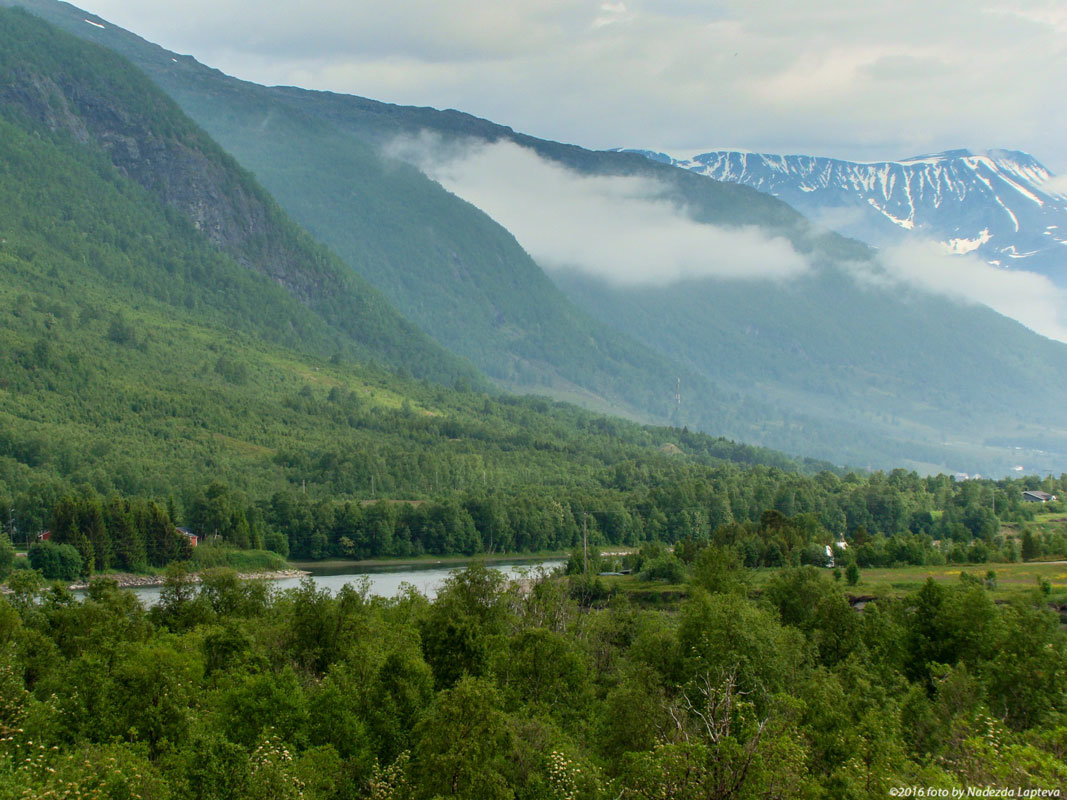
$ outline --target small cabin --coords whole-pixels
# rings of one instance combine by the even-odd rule
[[[188,540],[191,547],[197,547],[199,537],[184,527],[177,527],[176,532],[183,536]]]
[[[1024,502],[1039,503],[1044,503],[1057,500],[1057,496],[1042,491],[1034,490],[1023,491],[1022,494]]]
[[[37,541],[50,541],[52,537],[52,532],[49,530],[45,530],[37,533]]]

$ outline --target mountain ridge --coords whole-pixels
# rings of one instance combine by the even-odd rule
[[[317,351],[343,352],[363,358],[375,358],[440,381],[480,380],[475,370],[438,346],[388,306],[379,293],[347,269],[334,255],[296,226],[251,175],[214,142],[141,72],[105,47],[72,48],[65,33],[38,25],[33,16],[17,10],[6,12],[3,19],[6,47],[0,55],[0,108],[54,134],[68,135],[76,144],[96,150],[119,172],[149,193],[245,270],[263,275],[301,303],[312,313],[302,324],[316,325]]]
[[[986,308],[964,307],[936,295],[887,289],[875,256],[867,245],[818,229],[788,204],[745,185],[722,183],[636,155],[597,151],[537,139],[467,114],[398,106],[358,97],[247,84],[102,23],[89,23],[74,7],[44,0],[26,0],[26,6],[85,37],[114,47],[132,58],[273,191],[286,208],[439,340],[529,391],[546,392],[559,379],[619,400],[651,417],[841,463],[1002,474],[1017,464],[1067,465],[1063,390],[1067,351]],[[765,235],[785,237],[812,267],[809,275],[790,282],[702,280],[668,292],[638,290],[625,297],[610,287],[555,271],[550,276],[569,298],[566,304],[508,230],[408,165],[382,160],[381,142],[424,130],[449,142],[511,142],[578,176],[634,177],[656,181],[663,201],[683,210],[691,222],[732,228],[755,227]],[[602,354],[618,346],[621,358],[606,370]],[[568,314],[585,321],[565,328],[550,322]],[[684,403],[676,408],[672,389],[681,375]],[[486,290],[472,303],[464,294],[472,286]],[[514,255],[502,262],[486,241]]]
[[[19,4],[78,35],[117,49],[144,69],[285,204],[286,211],[384,293],[401,312],[452,350],[466,357],[507,390],[539,393],[582,402],[594,408],[661,424],[671,420],[674,381],[679,375],[722,408],[709,416],[705,428],[742,435],[743,427],[716,427],[727,415],[736,414],[737,398],[604,325],[573,305],[507,232],[484,213],[451,194],[411,166],[380,156],[380,139],[354,137],[350,128],[336,126],[334,116],[354,106],[370,110],[388,126],[388,137],[418,128],[408,125],[410,109],[359,98],[285,87],[269,88],[231,78],[188,57],[172,53],[66,3]],[[497,131],[500,127],[458,111],[443,114],[456,130]],[[300,161],[311,149],[326,166],[315,174]],[[290,103],[294,96],[306,105]]]
[[[782,155],[734,150],[711,151],[688,158],[674,158],[668,154],[644,150],[628,151],[717,180],[742,184],[783,199],[807,215],[840,232],[878,246],[895,244],[914,234],[939,241],[947,253],[974,253],[993,266],[1041,272],[1061,286],[1067,285],[1067,194],[1046,185],[1055,175],[1029,153],[1001,148],[978,152],[960,148],[896,160],[860,162],[808,155]]]

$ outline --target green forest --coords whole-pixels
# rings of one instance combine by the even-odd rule
[[[883,798],[903,786],[942,790],[995,786],[1050,792],[1067,784],[1067,640],[1054,615],[1029,596],[998,605],[980,580],[928,584],[909,596],[852,610],[840,586],[812,566],[782,570],[755,590],[746,570],[713,545],[693,549],[687,595],[667,608],[641,608],[622,594],[593,600],[582,577],[537,576],[509,585],[500,573],[476,564],[450,578],[433,601],[413,591],[388,600],[371,596],[358,584],[332,596],[309,581],[283,593],[225,570],[208,572],[197,585],[176,569],[151,610],[104,578],[94,581],[84,601],[59,587],[44,589],[23,571],[0,602],[0,798],[255,798],[496,799]]]
[[[50,530],[49,548],[66,544],[78,553],[75,574],[46,572],[46,577],[87,577],[97,571],[141,572],[192,556],[176,525],[229,550],[264,550],[299,560],[498,554],[568,550],[585,539],[595,547],[636,546],[654,542],[684,547],[711,545],[729,549],[744,567],[828,566],[827,547],[836,561],[865,568],[910,565],[981,564],[1067,556],[1067,539],[1058,528],[1034,524],[1035,508],[1056,512],[1062,503],[1034,504],[1023,501],[1023,490],[1039,488],[1064,494],[1067,479],[957,482],[944,476],[926,478],[901,470],[864,476],[823,471],[813,474],[771,466],[740,466],[708,455],[705,462],[660,454],[637,459],[621,457],[573,474],[556,461],[556,486],[542,480],[528,484],[521,469],[491,488],[476,488],[483,476],[475,472],[466,483],[428,448],[391,478],[407,499],[364,499],[369,492],[336,490],[316,499],[302,487],[257,498],[218,481],[163,499],[100,493],[87,484],[61,492],[59,483],[48,486],[57,495],[51,505],[33,491],[0,498],[0,514],[9,542],[33,544],[39,531]],[[333,453],[318,459],[347,474]],[[449,488],[427,486],[443,475]],[[312,465],[296,473],[317,477]]]

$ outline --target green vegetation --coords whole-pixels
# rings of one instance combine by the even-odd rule
[[[108,25],[104,31],[84,23],[84,12],[50,0],[17,0],[69,31],[109,46],[134,61],[275,193],[284,207],[425,330],[508,388],[549,394],[605,410],[690,427],[846,464],[1005,474],[1018,463],[1043,472],[1067,468],[1067,419],[1062,394],[1067,368],[1067,350],[990,311],[902,290],[856,284],[852,269],[856,263],[872,264],[868,249],[840,237],[817,234],[789,206],[745,187],[719,183],[627,153],[596,152],[530,137],[459,112],[397,106],[356,97],[244,83]],[[428,131],[444,141],[509,139],[585,175],[637,175],[657,182],[696,219],[719,225],[757,225],[769,235],[785,236],[816,265],[809,276],[787,283],[732,281],[627,290],[560,274],[568,301],[500,226],[409,167],[383,157],[380,148],[398,135],[419,136]],[[683,380],[682,414],[674,414],[672,391],[676,376]]]
[[[190,568],[197,571],[220,568],[231,568],[240,572],[272,572],[288,569],[288,563],[283,556],[271,551],[259,549],[244,550],[224,545],[213,544],[209,541],[204,541],[191,551]]]
[[[1043,586],[1047,584],[1049,592],[1046,596],[1050,603],[1067,604],[1067,563],[1052,563],[989,562],[981,565],[950,565],[873,567],[860,570],[857,585],[846,588],[851,594],[872,595],[881,599],[899,599],[917,591],[930,579],[942,585],[959,582],[961,574],[970,576],[984,584],[995,601],[1013,601],[1033,596],[1036,590],[1044,594]],[[761,570],[754,579],[757,586],[774,572]]]
[[[143,296],[180,310],[181,314],[315,356],[380,360],[415,375],[443,382],[480,382],[473,368],[443,351],[403,318],[375,291],[284,215],[270,196],[134,66],[108,50],[78,40],[21,11],[4,9],[0,15],[0,159],[3,170],[3,249],[5,273],[29,261],[69,290],[89,276],[105,283],[110,300],[136,306]],[[136,320],[126,308],[106,314],[109,340],[129,346],[142,344]],[[243,364],[230,362],[223,352],[214,366],[223,379],[241,383]]]
[[[541,399],[490,395],[467,366],[443,356],[372,294],[361,305],[328,254],[312,245],[163,97],[113,56],[53,33],[22,13],[0,12],[0,209],[0,569],[8,592],[0,597],[0,799],[61,797],[109,800],[351,798],[510,800],[750,797],[876,798],[895,786],[1055,788],[1065,785],[1067,643],[1050,608],[1064,595],[1061,566],[1017,560],[1067,556],[1061,521],[1021,501],[1023,488],[1067,495],[1067,478],[961,482],[900,470],[860,475],[679,429],[645,427]],[[433,602],[412,591],[387,600],[350,586],[332,597],[309,581],[288,593],[236,578],[236,570],[277,569],[284,560],[523,552],[571,549],[570,576],[536,577],[519,587],[479,563],[451,578]],[[214,166],[196,175],[221,191],[213,220],[270,221],[261,238],[207,235],[187,204],[167,199],[191,177],[169,159],[180,151]],[[159,604],[147,611],[106,577],[93,579],[84,600],[55,583],[113,570],[167,572]],[[168,168],[152,174],[113,146],[115,133],[93,109],[123,110],[138,147],[154,148]],[[843,592],[850,579],[878,599],[857,613]],[[206,537],[192,550],[176,523]],[[233,216],[247,201],[266,216]],[[827,546],[843,579],[825,571]],[[16,558],[10,539],[28,545],[29,556]],[[918,585],[917,571],[945,571]]]
[[[59,544],[48,541],[41,541],[31,545],[28,552],[28,562],[30,567],[38,572],[47,580],[57,580],[69,582],[76,580],[83,575],[84,563],[82,557],[78,550],[70,544]]]
[[[14,566],[17,555],[16,551],[9,537],[4,533],[0,533],[0,582],[4,579]]]
[[[1040,506],[1042,513],[1034,514],[1032,518],[1019,525],[1012,526],[1009,531],[1019,543],[1020,557],[1025,561],[1062,559],[1067,551],[1067,516],[1062,500]],[[1046,510],[1050,506],[1055,510]]]
[[[413,592],[386,600],[349,586],[333,597],[306,581],[297,589],[275,593],[265,582],[242,582],[229,570],[208,571],[199,585],[172,570],[158,605],[147,611],[105,579],[94,581],[85,600],[34,584],[33,573],[21,572],[12,595],[0,598],[0,797],[190,798],[343,800],[348,798],[584,800],[733,797],[881,798],[897,787],[1057,789],[1067,780],[1061,748],[1067,731],[1067,637],[1035,594],[998,605],[982,581],[928,582],[903,596],[851,610],[839,585],[814,567],[779,570],[758,586],[743,568],[730,568],[736,581],[715,587],[698,578],[663,609],[642,609],[621,593],[589,605],[580,578],[540,577],[523,587],[506,584],[500,574],[476,564],[451,578],[432,602]],[[698,547],[692,554],[707,576],[723,552]]]

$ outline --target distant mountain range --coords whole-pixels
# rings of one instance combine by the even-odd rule
[[[941,242],[947,252],[976,254],[994,266],[1043,273],[1062,286],[1067,286],[1067,194],[1048,185],[1054,175],[1034,157],[1021,151],[993,150],[979,154],[963,149],[895,161],[859,162],[803,155],[777,155],[728,150],[714,151],[684,159],[649,150],[635,150],[655,161],[670,164],[717,180],[746,185],[784,200],[811,219],[841,233],[880,247],[917,236]]]

